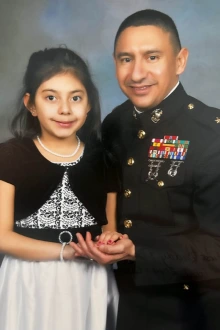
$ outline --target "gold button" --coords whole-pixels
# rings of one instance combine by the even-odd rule
[[[128,157],[127,164],[130,166],[132,166],[134,163],[135,162],[133,158],[131,156],[129,159]]]
[[[132,226],[132,221],[130,220],[125,220],[124,223],[125,228],[131,228]]]
[[[138,133],[138,138],[140,139],[144,139],[145,135],[146,135],[145,131],[141,130],[139,130]]]
[[[131,191],[128,189],[127,188],[124,192],[124,196],[127,198],[129,198],[131,195]]]
[[[124,196],[127,198],[129,198],[131,195],[131,191],[128,189],[127,188],[124,192]]]
[[[188,105],[188,109],[190,110],[194,109],[194,105],[195,104],[191,103],[189,104]]]
[[[158,184],[159,187],[163,187],[164,186],[164,182],[163,181],[159,181]]]
[[[183,286],[183,290],[184,290],[188,291],[189,289],[189,285],[185,284]]]

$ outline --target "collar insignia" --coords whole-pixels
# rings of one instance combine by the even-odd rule
[[[164,112],[160,109],[156,109],[150,114],[152,115],[151,118],[152,122],[157,123],[159,122],[163,113]]]

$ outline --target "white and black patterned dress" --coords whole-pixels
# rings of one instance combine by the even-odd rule
[[[33,262],[21,260],[7,256],[3,260],[0,273],[0,330],[114,330],[117,312],[118,294],[113,274],[110,268],[102,266],[93,261],[84,259],[77,259],[73,261],[62,261]],[[78,199],[70,187],[67,169],[60,183],[47,202],[36,212],[26,218],[16,222],[16,227],[45,229],[46,228],[59,229],[80,228],[95,225],[95,219]],[[72,163],[58,163],[62,166],[74,166],[80,159]]]

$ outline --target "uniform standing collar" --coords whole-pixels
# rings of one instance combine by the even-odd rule
[[[172,89],[164,99],[164,100],[172,94],[179,85],[181,83],[178,81],[176,85],[175,85],[173,89],[172,87]]]
[[[175,84],[174,88],[171,89],[171,90],[164,99],[164,100],[170,96],[175,90],[179,85],[181,83],[178,81],[176,85]],[[134,106],[135,111],[139,114],[141,114],[145,111],[140,111]]]
[[[171,107],[174,110],[183,104],[183,97],[187,96],[186,95],[186,93],[181,83],[179,83],[179,84],[174,91],[167,96],[160,104],[150,111],[152,111],[155,109],[161,108],[165,110],[165,111],[169,111],[169,108],[171,111]]]
[[[182,106],[185,101],[186,95],[187,95],[181,83],[179,83],[179,84],[175,89],[175,90],[168,95],[162,102],[155,107],[151,109],[145,111],[139,115],[135,112],[135,109],[133,114],[134,118],[138,117],[141,121],[143,120],[145,121],[151,119],[152,123],[156,124],[162,121],[163,121],[169,117],[176,114],[177,110]]]

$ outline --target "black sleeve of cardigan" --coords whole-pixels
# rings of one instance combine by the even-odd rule
[[[19,174],[19,169],[18,160],[16,156],[16,150],[15,146],[11,143],[10,142],[7,142],[0,144],[0,180],[1,180],[16,186],[16,184]]]

